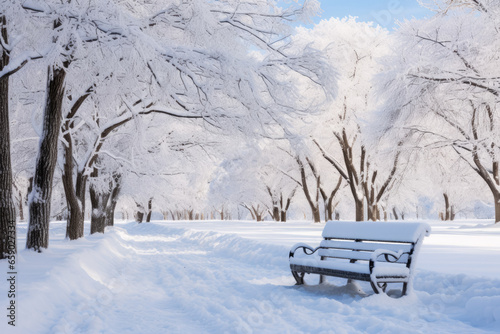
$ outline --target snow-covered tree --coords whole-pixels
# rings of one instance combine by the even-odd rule
[[[356,220],[364,220],[366,209],[369,219],[380,219],[379,207],[390,189],[398,167],[401,144],[390,150],[385,150],[382,143],[376,142],[366,135],[373,113],[380,105],[379,99],[375,96],[373,77],[381,71],[381,67],[377,62],[377,58],[387,54],[390,42],[388,32],[369,23],[356,22],[355,18],[333,19],[323,21],[312,29],[301,29],[296,37],[298,43],[310,43],[315,47],[323,49],[332,65],[336,67],[338,72],[338,94],[335,100],[328,104],[319,121],[313,121],[314,128],[309,131],[314,142],[325,157],[348,184],[356,209]]]
[[[224,128],[249,115],[257,122],[267,113],[272,120],[275,113],[290,110],[289,94],[294,92],[293,86],[281,80],[283,73],[292,72],[317,84],[332,82],[327,69],[318,60],[318,54],[309,48],[297,52],[288,48],[287,35],[291,30],[288,22],[308,16],[319,8],[317,1],[305,1],[301,4],[284,9],[279,7],[272,1],[251,1],[243,3],[232,1],[209,3],[203,0],[163,4],[138,1],[121,2],[101,0],[89,4],[78,1],[64,2],[24,2],[19,10],[29,14],[48,38],[45,62],[49,67],[44,112],[44,124],[30,199],[30,224],[27,241],[28,248],[40,249],[47,246],[50,194],[57,154],[57,142],[62,114],[67,116],[62,124],[64,159],[63,176],[69,210],[68,237],[73,240],[82,236],[86,181],[93,169],[105,140],[111,133],[139,116],[157,113],[180,118],[201,118],[213,125]],[[81,159],[74,158],[75,133],[88,128],[97,138],[86,143],[78,142],[88,154]],[[103,97],[120,102],[96,112],[88,105],[90,100],[99,107]],[[90,115],[97,117],[93,122],[99,126],[88,125],[89,116],[81,116],[84,104]],[[104,87],[116,90],[110,99]],[[259,53],[259,57],[250,57],[250,52]],[[135,80],[125,77],[139,74]],[[138,89],[134,92],[130,91],[131,86]]]
[[[499,133],[499,91],[500,63],[496,55],[500,47],[498,27],[500,23],[499,16],[500,2],[495,0],[471,1],[436,1],[438,13],[431,19],[406,21],[398,30],[394,56],[387,59],[387,70],[384,76],[383,87],[388,103],[383,116],[387,121],[387,129],[391,129],[393,133],[410,133],[418,143],[424,141],[429,148],[443,147],[460,159],[479,176],[490,191],[495,205],[495,222],[500,221]]]
[[[40,58],[44,52],[39,52],[29,44],[38,38],[39,34],[32,34],[31,38],[25,37],[25,31],[30,24],[23,25],[23,15],[18,13],[20,9],[20,1],[0,1],[0,122],[0,154],[1,158],[0,169],[0,258],[4,258],[10,250],[15,252],[17,250],[16,239],[16,214],[12,188],[14,179],[12,173],[11,150],[11,131],[10,127],[11,121],[9,118],[11,91],[10,78],[19,71],[31,60]]]

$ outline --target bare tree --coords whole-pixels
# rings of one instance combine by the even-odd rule
[[[325,221],[328,221],[333,220],[333,214],[337,205],[339,204],[335,200],[336,196],[341,187],[341,186],[343,179],[340,175],[336,185],[331,192],[327,193],[324,188],[324,186],[320,186],[320,192],[322,196],[324,202],[325,216]]]
[[[252,219],[257,221],[258,222],[263,221],[264,218],[266,213],[266,207],[259,204],[247,204],[243,203],[242,206],[249,211],[252,217]]]
[[[304,164],[298,156],[296,159],[300,171],[301,181],[295,181],[301,186],[310,208],[313,219],[315,223],[319,223],[321,221],[321,217],[319,204],[320,186],[321,185],[320,176],[316,171],[315,167],[310,160],[306,158],[306,160],[312,172],[313,177],[314,181],[314,187],[311,193],[311,187],[308,183],[306,174],[306,170]]]
[[[289,196],[284,196],[283,190],[280,191],[278,195],[274,193],[270,186],[266,186],[267,191],[270,197],[272,205],[272,210],[268,210],[270,215],[275,221],[286,222],[287,220],[287,212],[289,209],[292,200],[296,193],[297,187],[294,187],[292,191],[287,195]]]

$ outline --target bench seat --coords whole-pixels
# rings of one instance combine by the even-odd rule
[[[410,269],[401,264],[385,263],[382,262],[377,265],[371,274],[368,264],[358,262],[352,263],[339,260],[328,260],[301,258],[292,258],[290,261],[290,265],[292,269],[298,272],[317,273],[322,269],[325,269],[325,273],[327,276],[329,272],[345,272],[346,278],[351,278],[355,279],[354,276],[358,276],[364,278],[363,280],[370,280],[370,276],[373,272],[377,278],[396,278],[404,280],[407,280],[410,274]]]

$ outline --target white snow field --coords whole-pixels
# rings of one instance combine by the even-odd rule
[[[301,222],[273,223],[204,221],[200,222],[164,222],[142,223],[118,222],[114,228],[107,229],[105,234],[94,235],[75,241],[65,241],[65,222],[51,222],[50,248],[41,254],[24,250],[26,224],[19,223],[18,233],[20,250],[17,259],[16,327],[9,326],[4,314],[0,327],[1,333],[266,333],[500,333],[500,228],[491,221],[430,222],[433,229],[431,236],[425,239],[418,260],[413,292],[401,298],[374,294],[366,281],[345,286],[346,279],[329,278],[323,285],[317,285],[318,278],[311,275],[306,280],[313,285],[295,286],[288,264],[288,250],[296,242],[306,242],[315,247],[319,242],[324,225]],[[7,280],[2,278],[0,288],[3,313],[7,313]],[[3,274],[7,272],[7,263],[3,260],[0,265]]]

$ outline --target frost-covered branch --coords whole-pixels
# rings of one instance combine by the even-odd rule
[[[31,60],[40,59],[44,57],[44,54],[29,52],[27,52],[23,54],[18,56],[13,59],[11,57],[9,64],[3,68],[0,72],[0,79],[14,74],[20,70]]]
[[[316,145],[321,152],[324,158],[332,164],[343,178],[348,181],[350,179],[349,178],[345,170],[335,158],[327,154],[323,147],[318,143],[316,139],[313,139],[314,144]]]

